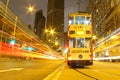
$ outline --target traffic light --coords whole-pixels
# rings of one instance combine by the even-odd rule
[[[16,43],[16,40],[14,39],[10,39],[9,42],[12,46],[13,45]]]

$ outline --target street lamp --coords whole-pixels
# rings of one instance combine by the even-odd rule
[[[28,26],[31,30],[31,26],[29,26],[33,24],[33,20],[34,16],[33,17],[35,10],[36,12],[35,7],[36,6],[29,4],[29,6],[25,8],[28,10],[24,13],[27,14],[25,13],[30,13],[31,14],[31,18],[32,24],[28,24],[30,25]]]
[[[45,29],[45,40],[47,40],[48,36],[47,37],[48,29]]]
[[[95,36],[93,36],[93,40],[96,40],[97,37]]]
[[[27,8],[27,12],[33,13],[35,10],[35,6],[33,5],[32,7],[31,3]]]
[[[54,34],[54,30],[51,30],[50,33],[51,34],[53,35]]]
[[[56,47],[58,44],[57,40],[55,43]]]
[[[50,39],[53,41],[55,31],[53,29],[51,30],[50,31]]]
[[[50,43],[52,42],[50,41],[54,39],[52,38],[55,32],[54,29],[50,29],[49,31],[49,29],[45,29],[44,31],[45,35],[45,40],[47,40],[47,38],[51,38],[47,41]]]
[[[46,33],[49,31],[46,29],[45,32]]]

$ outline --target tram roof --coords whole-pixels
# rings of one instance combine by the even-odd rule
[[[74,13],[68,14],[72,16],[77,15],[89,15],[90,17],[91,14],[87,12],[76,12],[78,13]]]

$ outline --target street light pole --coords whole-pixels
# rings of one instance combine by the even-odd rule
[[[14,30],[14,35],[13,33],[14,37],[15,37],[17,24],[17,15],[15,18]]]

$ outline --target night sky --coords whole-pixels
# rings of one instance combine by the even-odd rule
[[[27,25],[32,25],[32,29],[34,25],[34,21],[35,13],[37,10],[42,9],[43,11],[44,9],[43,14],[46,18],[47,12],[47,0],[9,0],[10,2],[9,3],[9,7],[15,14],[16,15],[20,18],[21,18],[22,21]],[[30,4],[33,5],[34,5],[36,11],[35,11],[34,12],[33,14],[29,13],[27,13],[27,8]],[[2,0],[4,2],[7,0]]]
[[[34,5],[36,11],[40,9],[44,10],[43,11],[44,16],[46,17],[47,15],[47,1],[49,0],[10,0],[9,5],[9,7],[15,14],[16,15],[20,18],[21,18],[22,21],[27,25],[32,25],[32,29],[34,25],[34,21],[35,11],[33,14],[29,13],[27,13],[27,11],[26,6],[27,8],[30,4],[33,5]],[[78,10],[78,5],[77,4],[78,0],[65,0],[65,17],[64,21],[65,19],[64,23],[65,29],[64,27],[65,31],[64,29],[65,32],[67,29],[67,14],[77,12]],[[85,10],[87,6],[88,0],[81,0],[81,6],[80,10],[84,11]],[[3,2],[7,0],[2,0]]]

